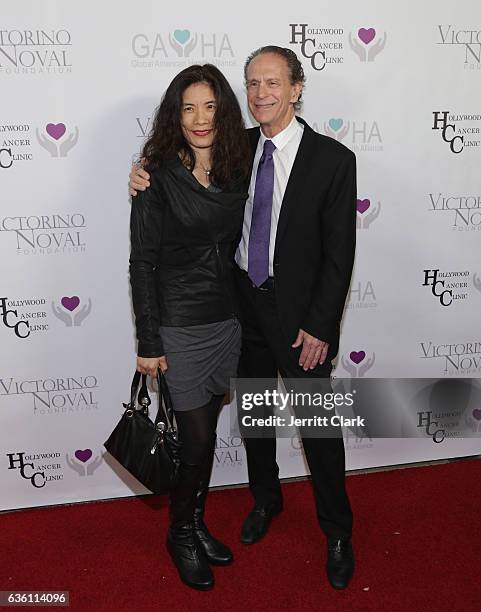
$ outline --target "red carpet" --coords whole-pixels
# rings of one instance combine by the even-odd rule
[[[84,611],[136,610],[147,611],[162,610],[177,612],[245,610],[251,612],[271,610],[412,611],[421,610],[463,612],[481,609],[481,460],[468,460],[454,463],[353,476],[348,477],[348,487],[356,519],[354,541],[357,563],[356,573],[348,590],[337,592],[329,586],[324,572],[325,544],[316,522],[310,483],[300,482],[284,485],[285,511],[273,521],[270,532],[263,541],[251,547],[240,545],[238,536],[242,520],[252,504],[248,489],[213,491],[209,497],[207,518],[215,533],[232,546],[235,557],[233,566],[215,569],[216,585],[213,591],[204,593],[191,590],[180,583],[164,549],[167,511],[165,499],[150,497],[21,511],[2,515],[0,575],[0,590],[70,590],[70,609]]]

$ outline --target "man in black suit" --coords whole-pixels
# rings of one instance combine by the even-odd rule
[[[265,46],[251,54],[244,65],[249,110],[261,126],[249,130],[253,153],[253,166],[241,240],[236,255],[238,283],[241,301],[242,351],[239,367],[239,377],[276,379],[278,371],[284,379],[329,379],[338,348],[340,324],[353,266],[356,230],[356,167],[354,154],[339,142],[316,133],[296,115],[305,79],[301,63],[292,50],[275,46]],[[327,575],[332,586],[341,590],[348,585],[354,571],[354,559],[351,542],[352,514],[345,486],[345,455],[342,437],[318,438],[303,436],[303,446],[312,477],[319,523],[327,538]],[[242,526],[241,541],[246,544],[255,543],[265,535],[273,517],[282,510],[282,498],[276,454],[276,437],[246,438],[245,443],[248,463],[249,481],[255,504]],[[131,190],[145,188],[148,174],[135,168],[131,174]]]
[[[241,301],[241,318],[243,333],[239,377],[276,379],[277,371],[285,379],[302,379],[329,378],[332,368],[331,361],[338,352],[340,322],[350,281],[354,257],[356,230],[356,167],[354,154],[339,142],[316,133],[301,119],[295,116],[305,80],[302,66],[291,49],[270,46],[254,51],[245,64],[245,76],[249,109],[261,126],[249,130],[254,157],[248,201],[246,205],[242,238],[236,255]],[[352,515],[345,487],[345,457],[342,437],[318,438],[303,435],[303,446],[312,477],[319,522],[328,539],[328,576],[334,588],[345,588],[352,576],[354,565],[351,541]],[[250,485],[256,504],[243,525],[241,539],[246,545],[258,541],[266,532],[272,519],[282,508],[282,498],[277,466],[275,437],[245,438]],[[267,194],[271,230],[266,234],[256,228],[265,224],[262,198],[256,196],[258,191]],[[259,180],[260,167],[273,187],[266,190],[264,176]],[[265,171],[266,159],[273,159],[273,172]]]

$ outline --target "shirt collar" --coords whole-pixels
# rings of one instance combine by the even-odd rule
[[[297,121],[296,116],[294,116],[286,128],[285,128],[275,136],[271,139],[277,150],[282,150],[291,140],[298,133],[303,131],[303,125]],[[260,133],[259,146],[263,148],[265,141],[269,139],[264,135],[261,128]]]

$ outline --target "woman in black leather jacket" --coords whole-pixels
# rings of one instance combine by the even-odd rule
[[[233,278],[234,255],[241,232],[249,169],[249,148],[240,109],[234,93],[221,72],[213,65],[189,66],[177,75],[168,87],[154,118],[151,132],[142,152],[144,168],[150,173],[151,187],[138,195],[131,209],[131,241],[130,276],[138,342],[137,370],[155,377],[158,366],[164,371],[172,397],[182,451],[178,482],[170,497],[171,521],[167,537],[167,548],[184,582],[195,589],[211,589],[215,581],[209,564],[229,564],[232,560],[231,550],[212,536],[205,525],[203,517],[215,447],[217,417],[231,377],[235,376],[240,350],[240,334]]]

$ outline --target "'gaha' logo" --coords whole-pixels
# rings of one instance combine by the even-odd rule
[[[151,34],[143,32],[133,35],[131,44],[133,56],[130,66],[138,68],[171,68],[174,64],[178,67],[179,65],[186,66],[195,62],[197,58],[203,62],[207,60],[219,66],[230,66],[236,64],[233,48],[229,36],[226,32],[220,33],[192,32],[187,29],[177,29],[167,34],[155,33]],[[173,63],[173,51],[179,59]]]
[[[323,123],[323,133],[328,136],[338,141],[346,141],[351,149],[356,152],[378,152],[383,150],[383,142],[381,132],[377,121],[365,120],[356,120],[348,121],[338,117],[333,117]],[[314,122],[312,126],[316,131],[320,131],[318,124]]]
[[[326,123],[324,123],[324,130],[325,134],[339,141],[342,141],[348,133],[350,124],[347,121],[345,124],[343,118],[332,118]]]
[[[169,34],[169,41],[171,46],[176,52],[179,57],[189,57],[193,49],[196,47],[198,38],[196,32],[193,36],[189,30],[182,30],[176,29],[173,34]]]
[[[372,280],[362,281],[361,280],[357,281],[353,280],[350,286],[345,306],[346,309],[357,309],[376,308],[378,304],[373,282]]]

